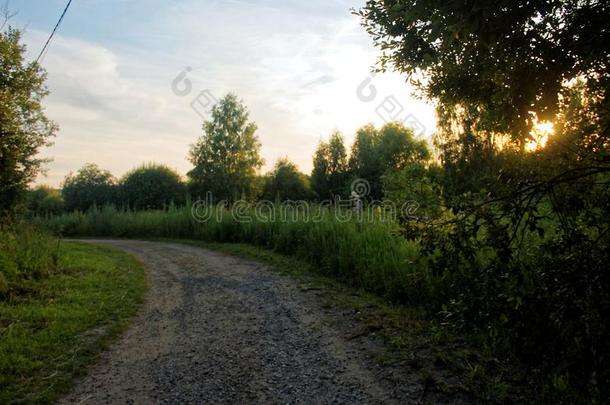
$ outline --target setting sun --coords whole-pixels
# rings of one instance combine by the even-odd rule
[[[539,122],[535,120],[532,130],[530,133],[531,139],[526,143],[525,148],[526,151],[531,152],[541,149],[545,146],[550,136],[554,134],[554,127],[553,123],[549,121],[545,121]]]

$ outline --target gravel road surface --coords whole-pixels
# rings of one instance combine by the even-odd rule
[[[273,271],[263,264],[195,247],[170,243],[118,240],[91,240],[86,242],[117,247],[137,257],[147,268],[151,286],[145,303],[131,326],[102,356],[61,402],[94,404],[217,403],[345,403],[464,403],[461,399],[439,397],[426,393],[416,371],[398,367],[382,366],[377,361],[385,349],[378,337],[356,333],[363,328],[349,312],[323,306],[323,292],[304,288],[293,278]]]

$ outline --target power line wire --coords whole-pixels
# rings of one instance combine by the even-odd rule
[[[38,63],[40,59],[46,51],[47,51],[51,41],[62,21],[68,9],[72,2],[72,0],[69,0],[60,17],[52,32],[46,42],[44,46],[36,60],[36,63]]]

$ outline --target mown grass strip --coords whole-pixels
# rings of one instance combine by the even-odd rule
[[[74,378],[84,372],[85,366],[92,363],[113,338],[126,328],[143,300],[147,286],[145,272],[141,264],[132,256],[115,249],[74,242],[62,242],[59,253],[59,273],[35,282],[31,292],[12,301],[0,301],[0,403],[46,403],[54,401],[69,388]]]

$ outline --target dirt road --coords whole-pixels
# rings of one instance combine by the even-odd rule
[[[372,336],[352,337],[361,327],[350,315],[323,307],[319,291],[308,291],[292,278],[272,271],[262,264],[194,247],[168,243],[106,240],[88,242],[118,247],[136,256],[148,268],[151,287],[146,302],[130,328],[100,359],[62,403],[341,403],[401,403],[440,402],[435,398],[423,398],[423,389],[415,372],[380,366],[377,361],[383,350],[383,344]]]

